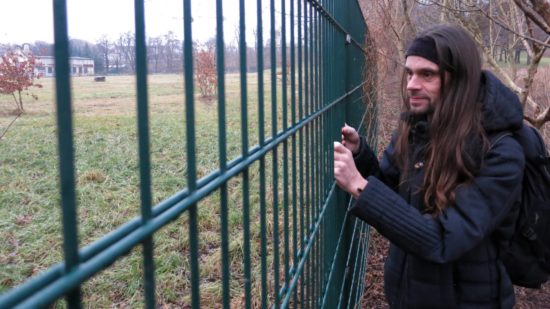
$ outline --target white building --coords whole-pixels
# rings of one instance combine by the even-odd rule
[[[69,63],[72,76],[94,76],[94,60],[89,58],[77,57],[69,57]],[[35,73],[40,76],[52,77],[55,76],[55,58],[52,56],[36,56]]]

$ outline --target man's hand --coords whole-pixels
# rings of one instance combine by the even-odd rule
[[[358,132],[352,127],[345,124],[345,126],[341,128],[342,138],[342,144],[354,154],[354,155],[358,153],[360,145],[360,138]]]
[[[339,142],[334,142],[334,173],[337,184],[344,190],[353,195],[354,198],[357,198],[362,190],[364,189],[368,182],[360,174],[355,165],[351,151]]]

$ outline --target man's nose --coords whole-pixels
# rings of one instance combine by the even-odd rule
[[[413,75],[410,76],[407,83],[407,90],[416,90],[420,89],[420,84],[417,76],[413,74]]]

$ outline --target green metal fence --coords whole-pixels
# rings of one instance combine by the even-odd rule
[[[367,133],[371,142],[376,144],[376,107],[366,98],[366,66],[363,45],[366,25],[356,0],[282,0],[276,8],[274,0],[269,1],[270,11],[263,10],[262,1],[258,0],[255,12],[248,11],[243,0],[238,1],[240,16],[239,26],[241,122],[241,154],[229,159],[226,126],[223,9],[222,0],[216,0],[218,125],[219,168],[201,179],[198,175],[196,144],[192,12],[191,0],[184,0],[184,51],[185,111],[187,187],[154,206],[152,202],[145,19],[144,0],[135,0],[137,115],[138,152],[140,179],[141,214],[87,247],[79,248],[74,148],[74,140],[66,1],[53,0],[54,10],[57,112],[64,261],[0,296],[0,307],[42,308],[64,297],[70,309],[87,305],[80,288],[84,283],[138,246],[142,246],[144,303],[148,309],[156,306],[154,237],[156,232],[183,215],[188,217],[189,256],[190,304],[193,308],[213,306],[201,302],[201,259],[199,249],[200,235],[197,217],[199,202],[214,193],[219,194],[220,237],[221,255],[219,261],[222,284],[221,306],[229,308],[236,298],[243,298],[243,307],[297,307],[350,308],[359,304],[363,289],[368,239],[368,226],[346,214],[349,197],[336,187],[332,174],[332,144],[341,137],[338,129],[346,122]],[[228,181],[240,179],[242,219],[242,265],[238,273],[230,266],[228,214]],[[264,59],[264,48],[257,48],[257,104],[250,104],[247,66],[245,13],[257,16],[257,42],[270,41],[269,64]],[[250,146],[248,113],[252,110],[258,111],[258,144]],[[251,256],[261,256],[257,283],[252,278]],[[242,277],[242,296],[233,292],[231,281]],[[251,233],[250,220],[259,220],[260,232],[256,238]],[[251,187],[258,188],[259,200],[250,201]],[[249,174],[254,163],[260,175],[253,177]],[[259,209],[259,218],[251,218],[250,209]],[[263,27],[265,18],[270,20],[269,30]],[[253,291],[253,282],[259,286],[259,294]],[[271,88],[270,97],[265,97],[266,87]],[[280,42],[277,38],[276,27],[280,27]],[[266,126],[267,115],[272,123]],[[264,108],[266,104],[271,106],[271,111]]]

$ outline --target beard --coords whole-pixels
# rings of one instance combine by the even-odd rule
[[[406,98],[407,108],[410,114],[421,116],[422,115],[427,115],[433,113],[435,109],[435,101],[439,98],[434,98],[424,91],[420,89],[416,89],[414,90],[408,90],[406,94],[407,94]]]
[[[418,106],[416,107],[411,105],[410,101],[408,101],[409,113],[419,116],[422,115],[428,115],[432,114],[435,110],[435,106],[434,102],[430,99],[427,98],[427,104],[422,106]]]

